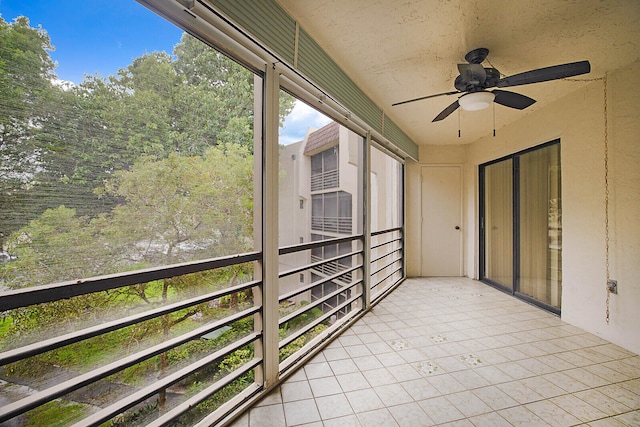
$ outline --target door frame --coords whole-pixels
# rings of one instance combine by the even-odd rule
[[[420,254],[420,276],[424,278],[423,263],[423,258],[427,242],[423,233],[424,227],[424,218],[422,208],[423,202],[425,197],[422,186],[423,184],[423,171],[427,168],[449,168],[453,167],[458,169],[459,175],[459,204],[460,208],[459,215],[459,225],[460,229],[459,234],[459,252],[458,257],[459,261],[458,270],[458,275],[453,277],[464,277],[464,229],[463,225],[464,203],[463,194],[464,196],[464,165],[455,163],[453,164],[443,163],[441,164],[421,164],[420,167]]]
[[[520,190],[519,186],[520,176],[519,158],[524,154],[555,145],[560,145],[562,141],[558,138],[551,141],[489,161],[478,166],[478,197],[479,207],[478,211],[479,225],[478,229],[479,255],[479,280],[484,283],[555,314],[561,315],[561,308],[555,307],[520,292],[520,281],[519,277],[520,269]],[[513,243],[512,252],[513,260],[512,276],[513,290],[486,277],[486,245],[485,214],[486,210],[485,201],[485,167],[510,159],[512,160],[512,213],[513,217],[512,226]]]

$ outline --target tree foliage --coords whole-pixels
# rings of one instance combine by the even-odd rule
[[[30,28],[28,18],[20,17],[10,24],[0,19],[0,133],[0,244],[13,232],[46,210],[63,205],[76,210],[79,215],[92,217],[110,210],[122,201],[115,193],[94,193],[117,171],[127,170],[142,157],[165,159],[172,155],[191,157],[204,155],[208,148],[229,142],[253,150],[254,74],[218,52],[185,33],[171,54],[164,52],[147,53],[133,60],[131,64],[111,76],[89,75],[78,86],[61,85],[57,80],[49,53],[53,48],[45,30]],[[280,106],[281,120],[292,110],[293,98],[284,96]]]

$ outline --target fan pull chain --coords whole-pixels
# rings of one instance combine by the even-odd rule
[[[462,137],[461,136],[461,117],[460,108],[458,108],[458,138]]]
[[[604,90],[604,105],[603,109],[604,119],[604,174],[605,196],[605,256],[606,278],[606,288],[607,292],[606,303],[606,324],[609,325],[610,321],[610,302],[611,290],[609,286],[610,275],[609,252],[610,247],[609,224],[609,178],[608,157],[609,153],[608,144],[608,109],[607,78],[607,74],[606,72],[603,78]]]
[[[492,105],[493,109],[493,137],[497,136],[496,135],[495,117],[495,101]]]

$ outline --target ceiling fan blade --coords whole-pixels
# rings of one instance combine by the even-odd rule
[[[478,85],[484,83],[486,80],[486,72],[484,68],[481,64],[457,64],[458,69],[463,79],[468,83],[474,85]]]
[[[590,64],[587,60],[537,69],[509,76],[499,80],[496,85],[498,87],[506,87],[529,84],[553,80],[589,73],[590,71]]]
[[[431,122],[435,122],[443,120],[460,107],[457,99],[456,101],[447,107],[437,116]]]
[[[413,102],[431,98],[447,95],[452,95],[460,93],[459,91],[450,91],[452,92],[448,92],[431,95],[421,97],[404,101],[392,104],[392,106],[395,106]]]
[[[495,96],[494,102],[504,106],[516,109],[523,110],[531,105],[537,101],[524,95],[508,91],[498,90],[493,90],[492,92]]]

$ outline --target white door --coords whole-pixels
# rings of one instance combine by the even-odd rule
[[[422,199],[421,208],[422,220],[421,233],[422,249],[421,276],[463,276],[462,259],[462,187],[461,166],[425,166],[421,168],[421,189]]]

